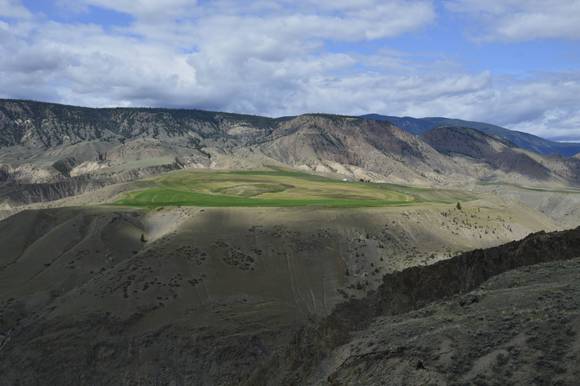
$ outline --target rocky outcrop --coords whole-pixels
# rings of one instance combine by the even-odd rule
[[[513,269],[548,262],[565,260],[580,257],[580,227],[573,230],[550,233],[541,232],[530,235],[524,239],[493,248],[469,252],[450,259],[427,266],[412,267],[403,271],[385,275],[380,288],[366,297],[339,304],[331,314],[313,327],[304,328],[298,332],[291,346],[283,354],[275,356],[271,361],[255,374],[248,384],[281,384],[304,384],[306,380],[315,379],[324,361],[333,350],[349,341],[355,333],[368,327],[377,317],[403,314],[449,297],[471,291],[493,277]]]

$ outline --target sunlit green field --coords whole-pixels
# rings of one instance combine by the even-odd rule
[[[216,172],[212,171],[182,171],[170,173],[153,179],[142,181],[136,186],[136,190],[125,194],[116,204],[121,205],[147,207],[176,206],[232,207],[287,207],[310,206],[337,207],[367,207],[407,205],[419,202],[453,202],[467,197],[458,192],[446,191],[436,191],[393,185],[356,182],[346,182],[298,172],[275,170],[267,171]]]

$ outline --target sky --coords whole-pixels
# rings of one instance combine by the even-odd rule
[[[355,115],[370,113],[415,117],[440,116],[487,122],[557,140],[580,140],[580,0],[0,0],[0,97],[27,99],[95,107],[132,106],[193,108],[273,116],[282,116],[316,112]]]

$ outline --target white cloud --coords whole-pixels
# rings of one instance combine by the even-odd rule
[[[580,39],[580,0],[451,0],[446,3],[449,10],[468,15],[484,27],[484,31],[476,33],[477,38],[488,40],[523,41],[547,38],[563,38],[576,40]]]
[[[196,3],[189,0],[170,0],[174,7],[167,10],[167,1],[84,0],[86,5],[103,7],[132,15],[134,20],[129,26],[104,28],[98,25],[52,22],[42,18],[0,21],[0,97],[28,98],[92,106],[176,106],[277,116],[310,112],[350,114],[378,113],[419,116],[446,116],[486,121],[553,137],[580,138],[578,104],[580,92],[580,73],[556,74],[537,74],[525,80],[498,77],[490,72],[469,73],[456,64],[437,56],[428,64],[423,56],[419,61],[408,53],[386,49],[365,53],[347,50],[327,50],[328,43],[351,45],[374,39],[383,39],[419,29],[433,22],[435,16],[432,3],[428,1],[335,0],[271,1],[253,0],[246,2],[223,0]],[[504,12],[500,2],[495,2],[496,12]]]
[[[131,15],[135,17],[142,18],[149,20],[154,19],[176,18],[193,11],[197,4],[197,0],[80,0],[88,5],[104,8]]]
[[[287,112],[287,95],[297,95],[304,84],[356,65],[358,60],[344,53],[327,53],[321,49],[327,40],[353,42],[392,36],[419,28],[431,22],[435,15],[430,1],[390,1],[366,0],[352,3],[269,1],[254,0],[245,2],[218,0],[201,6],[190,0],[172,0],[168,1],[84,0],[84,5],[97,6],[133,15],[134,21],[129,27],[106,30],[96,25],[66,24],[38,20],[34,23],[13,23],[6,32],[7,43],[0,47],[0,86],[10,84],[11,95],[22,93],[14,90],[15,79],[33,79],[38,82],[38,93],[45,95],[44,89],[52,90],[54,100],[74,103],[107,105],[128,104],[197,106],[206,108],[246,110],[257,113]],[[371,4],[376,10],[370,14],[363,9]]]
[[[530,121],[526,121],[508,126],[512,129],[527,132],[534,133],[538,135],[564,141],[580,141],[580,112],[574,110],[554,108],[554,109],[546,111],[538,118]]]
[[[19,0],[0,0],[0,17],[17,18],[29,18],[31,15],[29,11],[25,8]]]
[[[465,88],[463,92],[441,94],[435,98],[418,103],[410,100],[404,113],[413,116],[446,116],[493,123],[513,129],[531,133],[548,138],[580,140],[580,111],[578,107],[580,91],[580,71],[575,73],[545,74],[538,74],[534,77],[523,80],[512,79],[508,77],[494,78],[490,77],[488,82],[482,82],[485,77],[482,73],[479,79],[464,79],[459,83],[479,85],[479,87]],[[431,89],[430,82],[425,82],[426,88]]]

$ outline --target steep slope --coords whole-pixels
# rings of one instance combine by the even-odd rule
[[[580,272],[580,258],[569,261],[546,264],[520,269],[500,275],[470,293],[458,296],[405,315],[377,318],[372,325],[340,350],[340,360],[321,385],[347,385],[359,382],[366,385],[399,385],[500,384],[550,384],[575,385],[580,375],[578,366],[580,335],[580,287],[576,279]]]
[[[467,158],[477,162],[482,162],[489,166],[489,175],[482,178],[486,180],[505,181],[506,177],[498,176],[498,172],[505,173],[511,175],[514,182],[534,184],[535,181],[551,181],[552,184],[567,181],[574,183],[580,182],[580,165],[577,159],[569,158],[543,156],[517,147],[509,141],[499,139],[474,129],[458,127],[439,127],[429,131],[422,135],[423,139],[437,150],[454,158]]]
[[[453,156],[467,157],[476,161],[485,163],[491,167],[492,173],[498,170],[508,173],[516,173],[534,180],[547,180],[555,177],[549,169],[537,161],[525,151],[516,147],[509,142],[504,141],[470,128],[440,127],[431,130],[422,135],[422,138],[439,152]]]
[[[547,140],[527,133],[506,129],[498,126],[485,123],[438,117],[419,118],[387,116],[376,114],[369,114],[362,117],[369,119],[389,122],[416,135],[421,135],[435,128],[444,126],[451,127],[465,127],[475,129],[488,134],[508,141],[521,148],[541,154],[546,155],[560,155],[566,157],[572,156],[580,151],[580,143],[564,143]]]
[[[255,369],[292,342],[295,332],[311,321],[328,315],[337,304],[351,298],[360,298],[379,285],[383,274],[418,264],[432,263],[460,250],[493,245],[524,235],[533,230],[555,227],[541,215],[487,203],[477,207],[468,204],[460,211],[449,205],[365,210],[299,209],[187,209],[140,211],[115,208],[62,208],[50,210],[25,211],[0,222],[0,241],[4,247],[0,259],[0,385],[37,384],[38,378],[49,384],[124,384],[233,385],[248,379]]]
[[[177,161],[182,164],[195,164],[210,165],[211,155],[204,151],[205,146],[213,146],[223,150],[249,142],[269,132],[273,121],[267,118],[190,110],[140,109],[94,109],[35,102],[2,100],[0,104],[0,131],[2,135],[0,141],[0,162],[15,165],[34,163],[37,167],[44,167],[56,174],[82,174],[83,169],[95,171],[99,165],[104,168],[122,164],[126,167],[134,166],[165,165]]]
[[[424,142],[392,125],[362,120],[355,118],[320,115],[304,115],[281,123],[264,144],[259,149],[268,156],[292,166],[320,172],[331,172],[350,175],[354,178],[360,178],[402,183],[421,184],[444,181],[441,171],[445,171],[450,179],[455,175],[469,178],[453,161],[440,154]]]
[[[382,285],[367,297],[340,304],[331,314],[314,327],[302,330],[287,350],[277,355],[255,374],[248,384],[259,385],[265,384],[346,385],[356,382],[367,385],[430,384],[501,384],[514,383],[572,384],[578,375],[577,361],[579,353],[577,347],[580,316],[577,297],[580,292],[580,286],[575,278],[580,270],[580,228],[573,230],[549,234],[543,232],[529,236],[522,240],[486,250],[477,250],[428,266],[412,268],[384,276]],[[560,262],[541,266],[533,265],[555,261]]]

